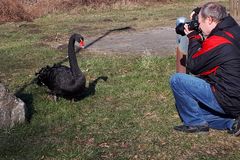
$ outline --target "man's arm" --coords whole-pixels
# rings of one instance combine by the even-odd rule
[[[190,72],[197,75],[206,72],[214,71],[213,69],[219,66],[225,61],[226,61],[226,54],[228,51],[228,47],[230,46],[231,42],[228,40],[220,36],[212,36],[201,43],[200,38],[197,34],[191,33],[188,35],[189,39],[189,43],[188,56],[187,67]]]

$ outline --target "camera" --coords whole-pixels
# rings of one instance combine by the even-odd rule
[[[186,22],[186,18],[182,17],[178,18],[176,23],[176,27],[175,29],[176,33],[183,36],[185,35],[184,30],[184,25],[186,24],[188,25],[188,29],[190,30],[194,30],[198,32],[200,32],[199,28],[198,17],[198,13],[194,13],[196,14],[193,14],[192,19],[191,21]]]

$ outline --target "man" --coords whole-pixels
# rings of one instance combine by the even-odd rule
[[[228,130],[229,133],[232,133],[236,136],[240,135],[240,121],[238,117],[240,116],[240,27],[232,17],[227,14],[225,7],[215,2],[209,2],[202,6],[199,14],[198,15],[199,28],[204,36],[202,36],[196,31],[189,30],[187,24],[184,25],[184,31],[189,40],[187,64],[187,69],[192,75],[181,73],[177,73],[172,76],[170,80],[170,84],[175,98],[177,111],[184,125],[175,126],[174,129],[178,131],[188,132],[208,132],[210,128],[222,130]]]

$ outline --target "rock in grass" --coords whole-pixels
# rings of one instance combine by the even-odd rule
[[[15,96],[9,92],[7,88],[2,84],[0,82],[0,128],[7,128],[12,127],[16,124],[25,122],[25,103],[20,99]]]

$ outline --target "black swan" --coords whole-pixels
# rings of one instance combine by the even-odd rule
[[[54,96],[59,97],[63,97],[69,99],[75,99],[83,96],[87,93],[88,95],[95,94],[90,92],[85,86],[86,84],[86,80],[85,76],[79,68],[75,52],[75,41],[79,42],[80,49],[84,47],[84,39],[81,35],[77,34],[73,34],[70,38],[69,40],[68,47],[68,56],[70,67],[64,66],[60,64],[55,64],[51,67],[47,66],[43,68],[37,73],[36,72],[37,78],[37,84],[41,86],[42,85],[44,85],[48,87],[48,88]],[[107,79],[107,77],[100,77],[95,82],[96,84],[99,79],[103,79],[105,82]]]

